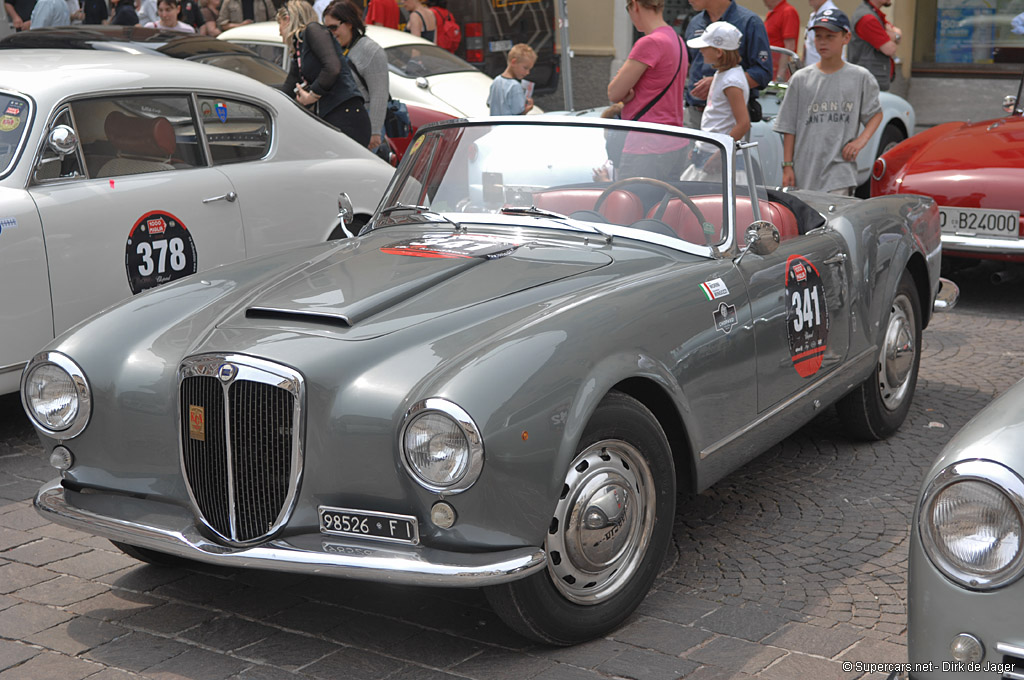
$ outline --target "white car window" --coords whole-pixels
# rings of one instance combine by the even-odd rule
[[[270,114],[255,105],[226,98],[198,97],[197,102],[211,157],[212,163],[218,165],[258,160],[266,156],[269,152],[271,145],[272,118]]]
[[[80,145],[71,153],[61,153],[48,143],[49,135],[62,126],[73,130],[74,126],[69,109],[65,107],[58,114],[49,129],[38,161],[35,168],[34,181],[40,183],[55,180],[61,180],[85,176]]]
[[[450,73],[472,71],[472,67],[454,55],[435,45],[410,44],[391,47],[386,49],[386,54],[389,66],[392,71],[407,78],[427,77]]]
[[[120,95],[72,102],[71,108],[90,177],[111,177],[174,170],[204,165],[196,137],[189,99],[186,95]]]

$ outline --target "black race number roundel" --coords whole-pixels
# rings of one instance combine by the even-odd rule
[[[793,255],[787,260],[785,286],[787,305],[787,323],[790,354],[795,369],[801,377],[810,377],[820,369],[827,346],[829,327],[829,319],[824,286],[819,273],[812,263],[803,256]]]
[[[185,225],[168,212],[152,211],[142,216],[134,225],[128,237],[126,248],[126,267],[129,284],[134,294],[197,272],[196,245]]]

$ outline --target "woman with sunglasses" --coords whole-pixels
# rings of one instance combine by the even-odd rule
[[[286,93],[294,92],[297,101],[304,106],[311,106],[318,117],[336,127],[364,147],[369,144],[371,135],[370,121],[358,86],[340,46],[327,29],[319,23],[311,5],[304,0],[289,0],[277,13],[280,34],[292,58],[291,65],[284,87]]]
[[[333,35],[340,45],[354,74],[369,113],[371,134],[368,148],[375,152],[383,140],[382,132],[389,95],[389,77],[387,57],[382,47],[373,40],[365,35],[365,26],[359,9],[349,0],[334,0],[324,11],[323,24]]]

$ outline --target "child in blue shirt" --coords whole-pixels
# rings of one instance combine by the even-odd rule
[[[522,79],[529,74],[536,61],[536,54],[530,46],[522,42],[513,46],[507,56],[507,66],[504,72],[494,79],[490,89],[488,104],[491,115],[520,115],[529,112],[533,107],[533,100],[528,95]]]

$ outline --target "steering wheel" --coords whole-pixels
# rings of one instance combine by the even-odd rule
[[[624,186],[635,183],[647,184],[663,189],[666,193],[659,205],[657,210],[651,219],[660,220],[663,216],[667,208],[669,199],[673,195],[681,200],[691,211],[697,219],[702,228],[707,224],[707,220],[694,202],[680,189],[664,181],[647,177],[631,177],[615,181],[609,185],[596,200],[593,210],[598,211],[605,200],[615,191]],[[706,241],[710,238],[709,234],[705,231]]]

